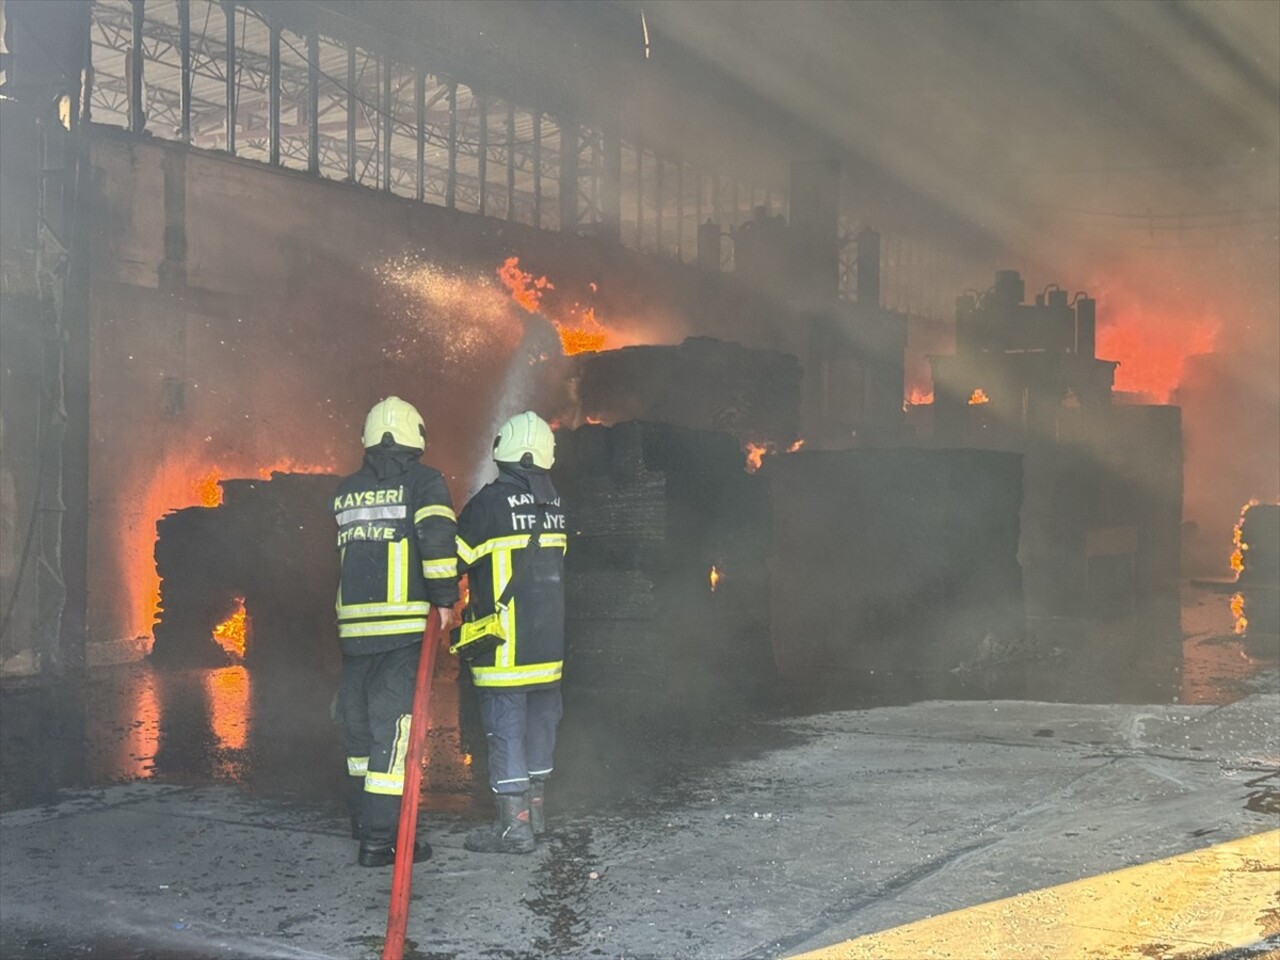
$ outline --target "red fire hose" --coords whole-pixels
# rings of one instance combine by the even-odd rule
[[[440,620],[439,610],[433,607],[430,611],[419,662],[412,707],[410,733],[405,762],[405,776],[396,846],[396,852],[386,933],[382,960],[402,960],[404,948],[411,888],[413,860],[425,740],[428,727],[428,708],[430,688],[439,636]]]

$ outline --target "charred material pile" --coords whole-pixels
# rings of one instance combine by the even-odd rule
[[[213,630],[243,607],[249,632],[242,657],[250,665],[283,665],[298,669],[319,668],[338,655],[333,610],[337,571],[330,501],[338,480],[334,476],[273,473],[270,480],[223,480],[224,501],[217,507],[193,507],[169,513],[157,523],[156,566],[161,579],[160,617],[155,627],[154,659],[168,664],[201,665],[224,663],[235,657],[213,639]]]
[[[768,460],[763,472],[772,482],[774,534],[773,580],[773,635],[785,676],[802,684],[885,687],[889,676],[952,676],[1014,658],[1023,632],[1021,574],[1018,559],[1023,460],[1018,454],[970,450],[901,448],[808,452]]]
[[[716,709],[745,703],[775,678],[770,636],[768,556],[772,534],[769,488],[761,478],[745,474],[739,445],[731,436],[648,422],[628,422],[613,427],[589,426],[558,433],[555,481],[566,502],[571,544],[567,560],[567,695],[608,696],[612,707],[644,711]]]
[[[1258,656],[1280,659],[1280,549],[1280,504],[1251,504],[1243,512],[1238,532],[1240,568],[1237,582],[1242,623],[1238,626],[1249,640],[1251,652]]]
[[[580,356],[578,368],[578,399],[582,415],[593,422],[618,423],[630,420],[654,421],[693,429],[724,431],[741,441],[770,442],[785,446],[799,435],[801,367],[794,356],[704,337],[692,337],[677,346],[637,346]]]

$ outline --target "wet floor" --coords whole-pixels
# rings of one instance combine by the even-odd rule
[[[937,698],[1019,698],[1084,702],[1227,703],[1245,696],[1276,671],[1268,647],[1233,634],[1229,597],[1209,590],[1189,590],[1182,597],[1103,623],[1060,620],[1030,623],[1037,657],[1015,649],[973,670],[941,677],[879,676],[840,689],[779,691],[776,700],[733,715],[717,712],[638,725],[616,714],[616,704],[569,700],[559,752],[558,792],[569,806],[626,805],[679,782],[682,770],[737,759],[776,746],[777,730],[757,721],[773,716]],[[236,783],[253,793],[285,800],[337,802],[344,774],[340,731],[329,712],[336,679],[320,672],[290,672],[236,665],[205,669],[162,669],[146,662],[96,671],[80,686],[8,688],[0,702],[0,809],[44,803],[59,788],[90,787],[141,780],[183,784]],[[456,661],[441,657],[433,688],[423,809],[487,815],[483,743],[470,693],[458,683]]]

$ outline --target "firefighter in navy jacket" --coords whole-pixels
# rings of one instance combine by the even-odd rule
[[[470,663],[472,679],[479,692],[482,724],[486,735],[489,781],[499,806],[494,824],[468,834],[464,847],[477,852],[528,853],[534,849],[535,838],[545,832],[543,805],[545,782],[552,770],[556,731],[561,715],[560,683],[564,656],[564,557],[568,546],[564,513],[548,472],[554,460],[554,435],[546,422],[530,411],[510,418],[501,428],[493,449],[500,476],[470,499],[459,518],[457,544],[460,571],[468,574],[469,596],[468,617],[477,620],[494,612],[515,570],[517,575],[509,603],[498,613],[505,642]],[[529,547],[535,529],[538,533],[537,547]]]
[[[433,606],[439,608],[445,630],[450,626],[458,597],[455,546],[456,519],[443,475],[418,461],[425,448],[425,425],[417,410],[404,400],[391,396],[371,408],[364,427],[365,456],[361,470],[341,482],[333,500],[341,573],[336,606],[337,626],[343,657],[338,706],[344,725],[353,837],[360,840],[359,864],[374,867],[393,863],[416,671],[427,619]],[[421,841],[415,850],[415,862],[429,858],[431,846]]]

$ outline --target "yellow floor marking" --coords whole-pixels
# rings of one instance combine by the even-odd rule
[[[963,960],[1070,960],[1128,958],[1183,960],[1209,957],[1226,950],[1255,944],[1269,936],[1280,936],[1280,829],[1162,860],[955,911],[806,953],[802,960],[920,960],[924,958]],[[1280,950],[1258,956],[1280,956]]]

